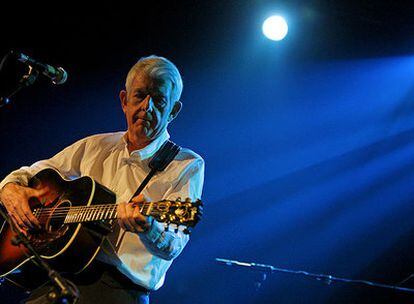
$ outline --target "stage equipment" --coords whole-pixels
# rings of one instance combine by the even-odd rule
[[[354,284],[365,286],[375,287],[395,290],[395,291],[407,293],[414,294],[414,289],[393,285],[386,284],[370,281],[364,280],[343,278],[325,274],[316,274],[301,270],[294,270],[276,267],[271,265],[262,264],[249,262],[241,262],[239,261],[220,258],[216,258],[215,261],[221,264],[226,266],[246,268],[251,270],[263,272],[261,273],[265,274],[262,279],[265,280],[266,278],[266,274],[270,274],[276,272],[292,274],[310,277],[319,281],[321,281],[329,285],[334,282],[338,282]]]
[[[50,79],[53,84],[62,84],[66,81],[68,76],[66,71],[61,67],[56,68],[50,65],[41,63],[20,52],[12,50],[4,56],[0,64],[0,107],[10,103],[10,98],[23,88],[24,88],[33,84],[39,75],[39,73]],[[18,62],[23,65],[24,72],[19,72],[22,68],[17,65]]]
[[[20,231],[6,213],[2,206],[0,206],[0,214],[4,219],[5,221],[3,225],[8,225],[13,232],[13,237],[11,241],[16,248],[22,244],[25,248],[25,253],[37,266],[45,271],[52,285],[48,293],[42,296],[43,303],[48,302],[46,303],[62,304],[76,303],[79,296],[79,292],[76,286],[70,281],[64,278],[56,271],[51,268],[37,252],[32,246],[27,236]]]
[[[50,65],[39,62],[22,53],[18,52],[13,52],[16,54],[17,60],[28,65],[30,67],[34,69],[45,76],[50,79],[52,83],[57,85],[62,84],[67,81],[67,73],[62,67],[58,67],[56,68]]]

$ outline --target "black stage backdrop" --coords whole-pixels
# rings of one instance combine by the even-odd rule
[[[87,135],[125,129],[125,124],[118,96],[129,68],[139,57],[154,54],[170,58],[180,69],[184,78],[183,111],[170,128],[171,137],[181,145],[191,148],[206,159],[206,171],[204,192],[205,216],[194,232],[190,242],[168,272],[164,286],[152,295],[152,303],[410,303],[410,296],[392,291],[341,284],[328,284],[298,276],[277,273],[269,276],[259,290],[254,290],[259,273],[218,265],[213,259],[218,257],[395,284],[414,272],[413,250],[414,226],[414,100],[414,3],[398,1],[176,1],[150,3],[117,1],[95,4],[58,1],[53,3],[18,3],[2,9],[0,21],[1,35],[0,56],[12,49],[18,50],[40,61],[64,67],[70,76],[65,84],[56,87],[40,77],[37,82],[14,97],[9,105],[0,109],[1,154],[0,174],[2,178],[11,170],[51,156],[66,146]],[[273,12],[285,16],[289,24],[289,34],[281,43],[268,40],[261,34],[261,22]],[[0,291],[2,303],[14,303],[11,289],[2,284]],[[413,280],[403,286],[414,287]]]

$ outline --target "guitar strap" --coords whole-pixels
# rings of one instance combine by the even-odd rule
[[[148,174],[138,187],[134,194],[132,196],[130,200],[134,197],[140,194],[151,179],[156,173],[164,170],[171,162],[174,159],[181,149],[181,147],[168,139],[155,154],[152,158],[149,163],[150,172]],[[119,248],[125,234],[124,230],[119,238],[120,229],[119,225],[115,224],[112,232],[108,236],[107,238],[112,248],[117,252]]]

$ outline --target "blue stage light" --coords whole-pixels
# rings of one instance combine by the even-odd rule
[[[288,32],[288,27],[287,23],[283,17],[279,16],[271,16],[264,21],[262,28],[263,33],[268,39],[276,41],[280,41],[280,40],[284,39]]]

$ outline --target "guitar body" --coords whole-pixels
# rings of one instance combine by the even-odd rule
[[[57,271],[67,273],[79,273],[88,267],[98,253],[104,237],[97,225],[103,222],[64,224],[69,207],[80,206],[91,206],[103,202],[114,205],[116,198],[115,194],[89,177],[82,177],[75,180],[64,180],[57,171],[50,169],[45,169],[36,174],[30,181],[29,186],[36,189],[48,188],[46,194],[41,197],[31,199],[29,203],[32,210],[37,211],[47,208],[48,212],[40,213],[39,220],[44,228],[39,231],[30,232],[28,236],[31,244],[40,255]],[[6,276],[17,270],[24,268],[24,273],[31,273],[30,268],[38,268],[32,263],[28,261],[32,259],[24,245],[14,246],[11,240],[17,235],[5,221],[2,226],[0,232],[0,277]]]

